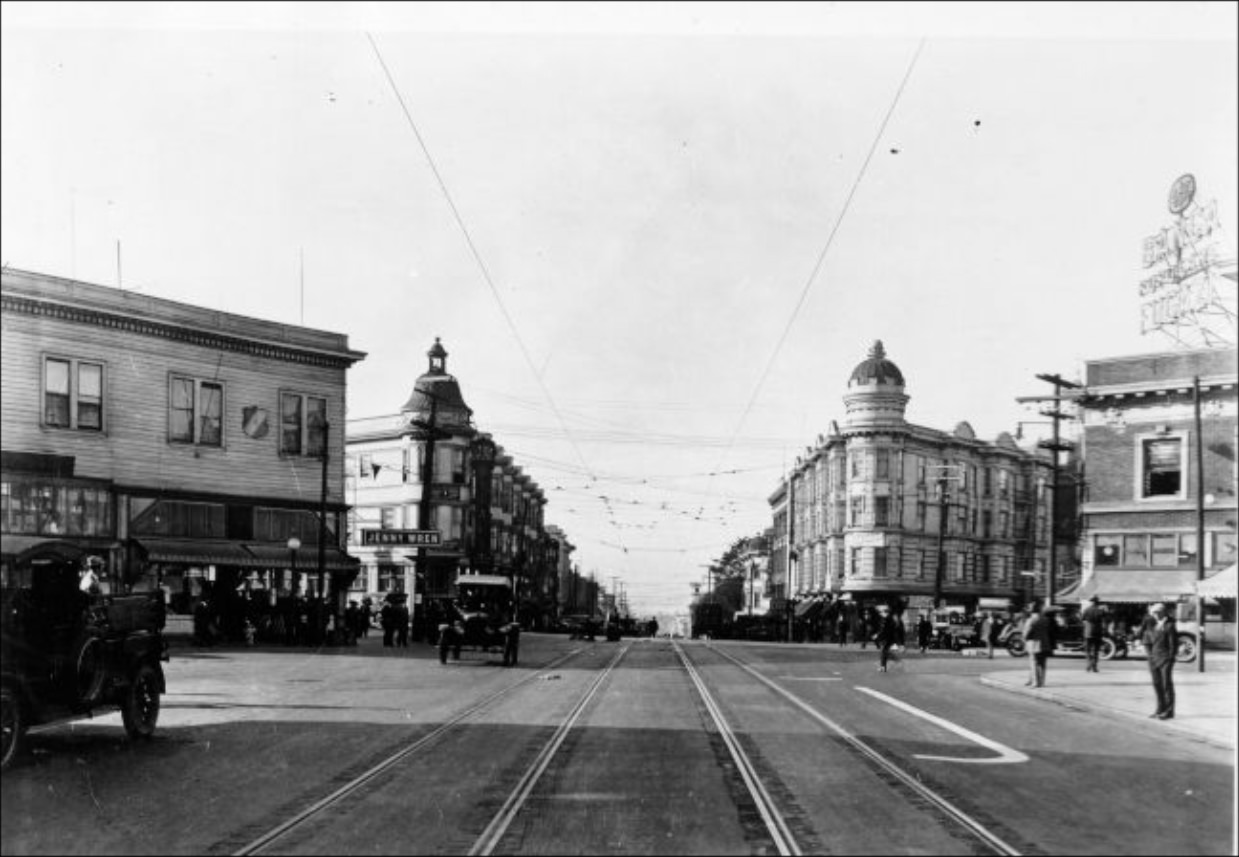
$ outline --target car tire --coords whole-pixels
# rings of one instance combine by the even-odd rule
[[[1195,660],[1197,655],[1197,644],[1195,636],[1190,634],[1178,634],[1178,646],[1176,651],[1175,660],[1181,663],[1191,662]]]
[[[131,739],[146,739],[152,736],[156,728],[160,710],[160,691],[161,683],[158,669],[150,664],[143,664],[138,667],[125,691],[121,706],[122,720],[126,732]]]
[[[24,746],[25,733],[27,728],[26,714],[16,690],[7,685],[0,689],[0,770],[7,770],[18,757]]]
[[[1027,654],[1025,642],[1021,634],[1015,634],[1008,639],[1006,646],[1009,653],[1012,657],[1022,657]]]
[[[1112,660],[1116,655],[1117,651],[1117,647],[1114,641],[1109,638],[1103,638],[1100,645],[1099,658],[1104,661]]]

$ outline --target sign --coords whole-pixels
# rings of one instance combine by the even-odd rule
[[[361,529],[362,546],[391,545],[415,546],[438,545],[442,542],[439,530],[389,529]]]
[[[1170,189],[1167,206],[1174,218],[1174,222],[1142,242],[1142,264],[1147,273],[1139,284],[1141,333],[1162,332],[1182,345],[1213,345],[1233,340],[1234,301],[1228,297],[1234,290],[1230,283],[1218,284],[1217,271],[1228,251],[1220,246],[1222,230],[1216,201],[1198,198],[1196,181],[1190,173],[1177,178]]]

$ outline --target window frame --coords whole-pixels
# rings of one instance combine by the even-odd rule
[[[1142,434],[1134,438],[1134,499],[1138,501],[1163,502],[1170,500],[1182,500],[1188,498],[1190,468],[1188,468],[1190,435],[1186,430]],[[1178,466],[1179,481],[1178,490],[1173,493],[1148,493],[1147,485],[1149,473],[1147,463],[1147,450],[1152,443],[1177,441],[1179,445]]]
[[[103,435],[107,435],[107,390],[108,372],[106,363],[100,359],[72,357],[61,353],[45,352],[41,355],[39,386],[40,393],[39,426],[45,429],[72,431]],[[68,364],[68,390],[65,394],[68,408],[67,424],[49,422],[47,405],[49,393],[48,376],[48,367],[51,362]],[[81,384],[81,370],[83,365],[99,369],[99,392],[98,401],[99,423],[97,427],[82,425],[80,417],[82,401]]]
[[[186,373],[176,372],[169,372],[167,384],[167,419],[166,434],[167,442],[171,445],[226,449],[225,432],[227,405],[227,385],[223,380],[203,378]],[[189,440],[173,435],[173,386],[179,381],[189,381],[192,385],[192,396]],[[219,388],[218,435],[218,442],[202,441],[202,388],[204,384]]]
[[[322,407],[324,432],[330,424],[330,398],[325,394],[308,393],[298,389],[282,388],[278,392],[279,422],[279,453],[281,457],[314,459],[319,460],[328,455],[329,438],[325,436],[322,451],[311,451],[310,400],[322,401]],[[298,448],[294,450],[287,449],[285,437],[285,400],[289,397],[297,397],[299,401],[298,434]]]

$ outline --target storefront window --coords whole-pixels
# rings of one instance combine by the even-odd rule
[[[0,527],[7,533],[37,535],[109,536],[113,533],[111,491],[92,484],[83,484],[47,479],[6,479],[0,483]]]
[[[1119,566],[1121,558],[1121,545],[1119,537],[1098,535],[1094,541],[1094,566]]]
[[[1123,538],[1124,557],[1123,564],[1129,567],[1149,567],[1148,543],[1148,535],[1128,535]]]
[[[1152,548],[1152,566],[1157,567],[1176,567],[1178,563],[1178,539],[1176,534],[1156,534],[1151,536]]]

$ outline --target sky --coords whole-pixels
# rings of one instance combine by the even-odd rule
[[[94,282],[269,320],[338,332],[368,356],[348,372],[349,418],[398,413],[439,337],[479,430],[488,431],[547,494],[546,521],[567,533],[580,571],[623,593],[639,616],[686,608],[708,565],[735,541],[771,526],[770,495],[799,455],[842,416],[847,377],[878,339],[906,377],[910,422],[949,431],[962,420],[987,440],[1038,415],[1015,398],[1049,392],[1037,373],[1079,378],[1084,360],[1167,349],[1171,340],[1141,333],[1142,240],[1171,224],[1166,195],[1177,176],[1192,173],[1200,200],[1215,200],[1233,259],[1239,157],[1235,3],[176,3],[2,3],[0,257],[14,268]]]

